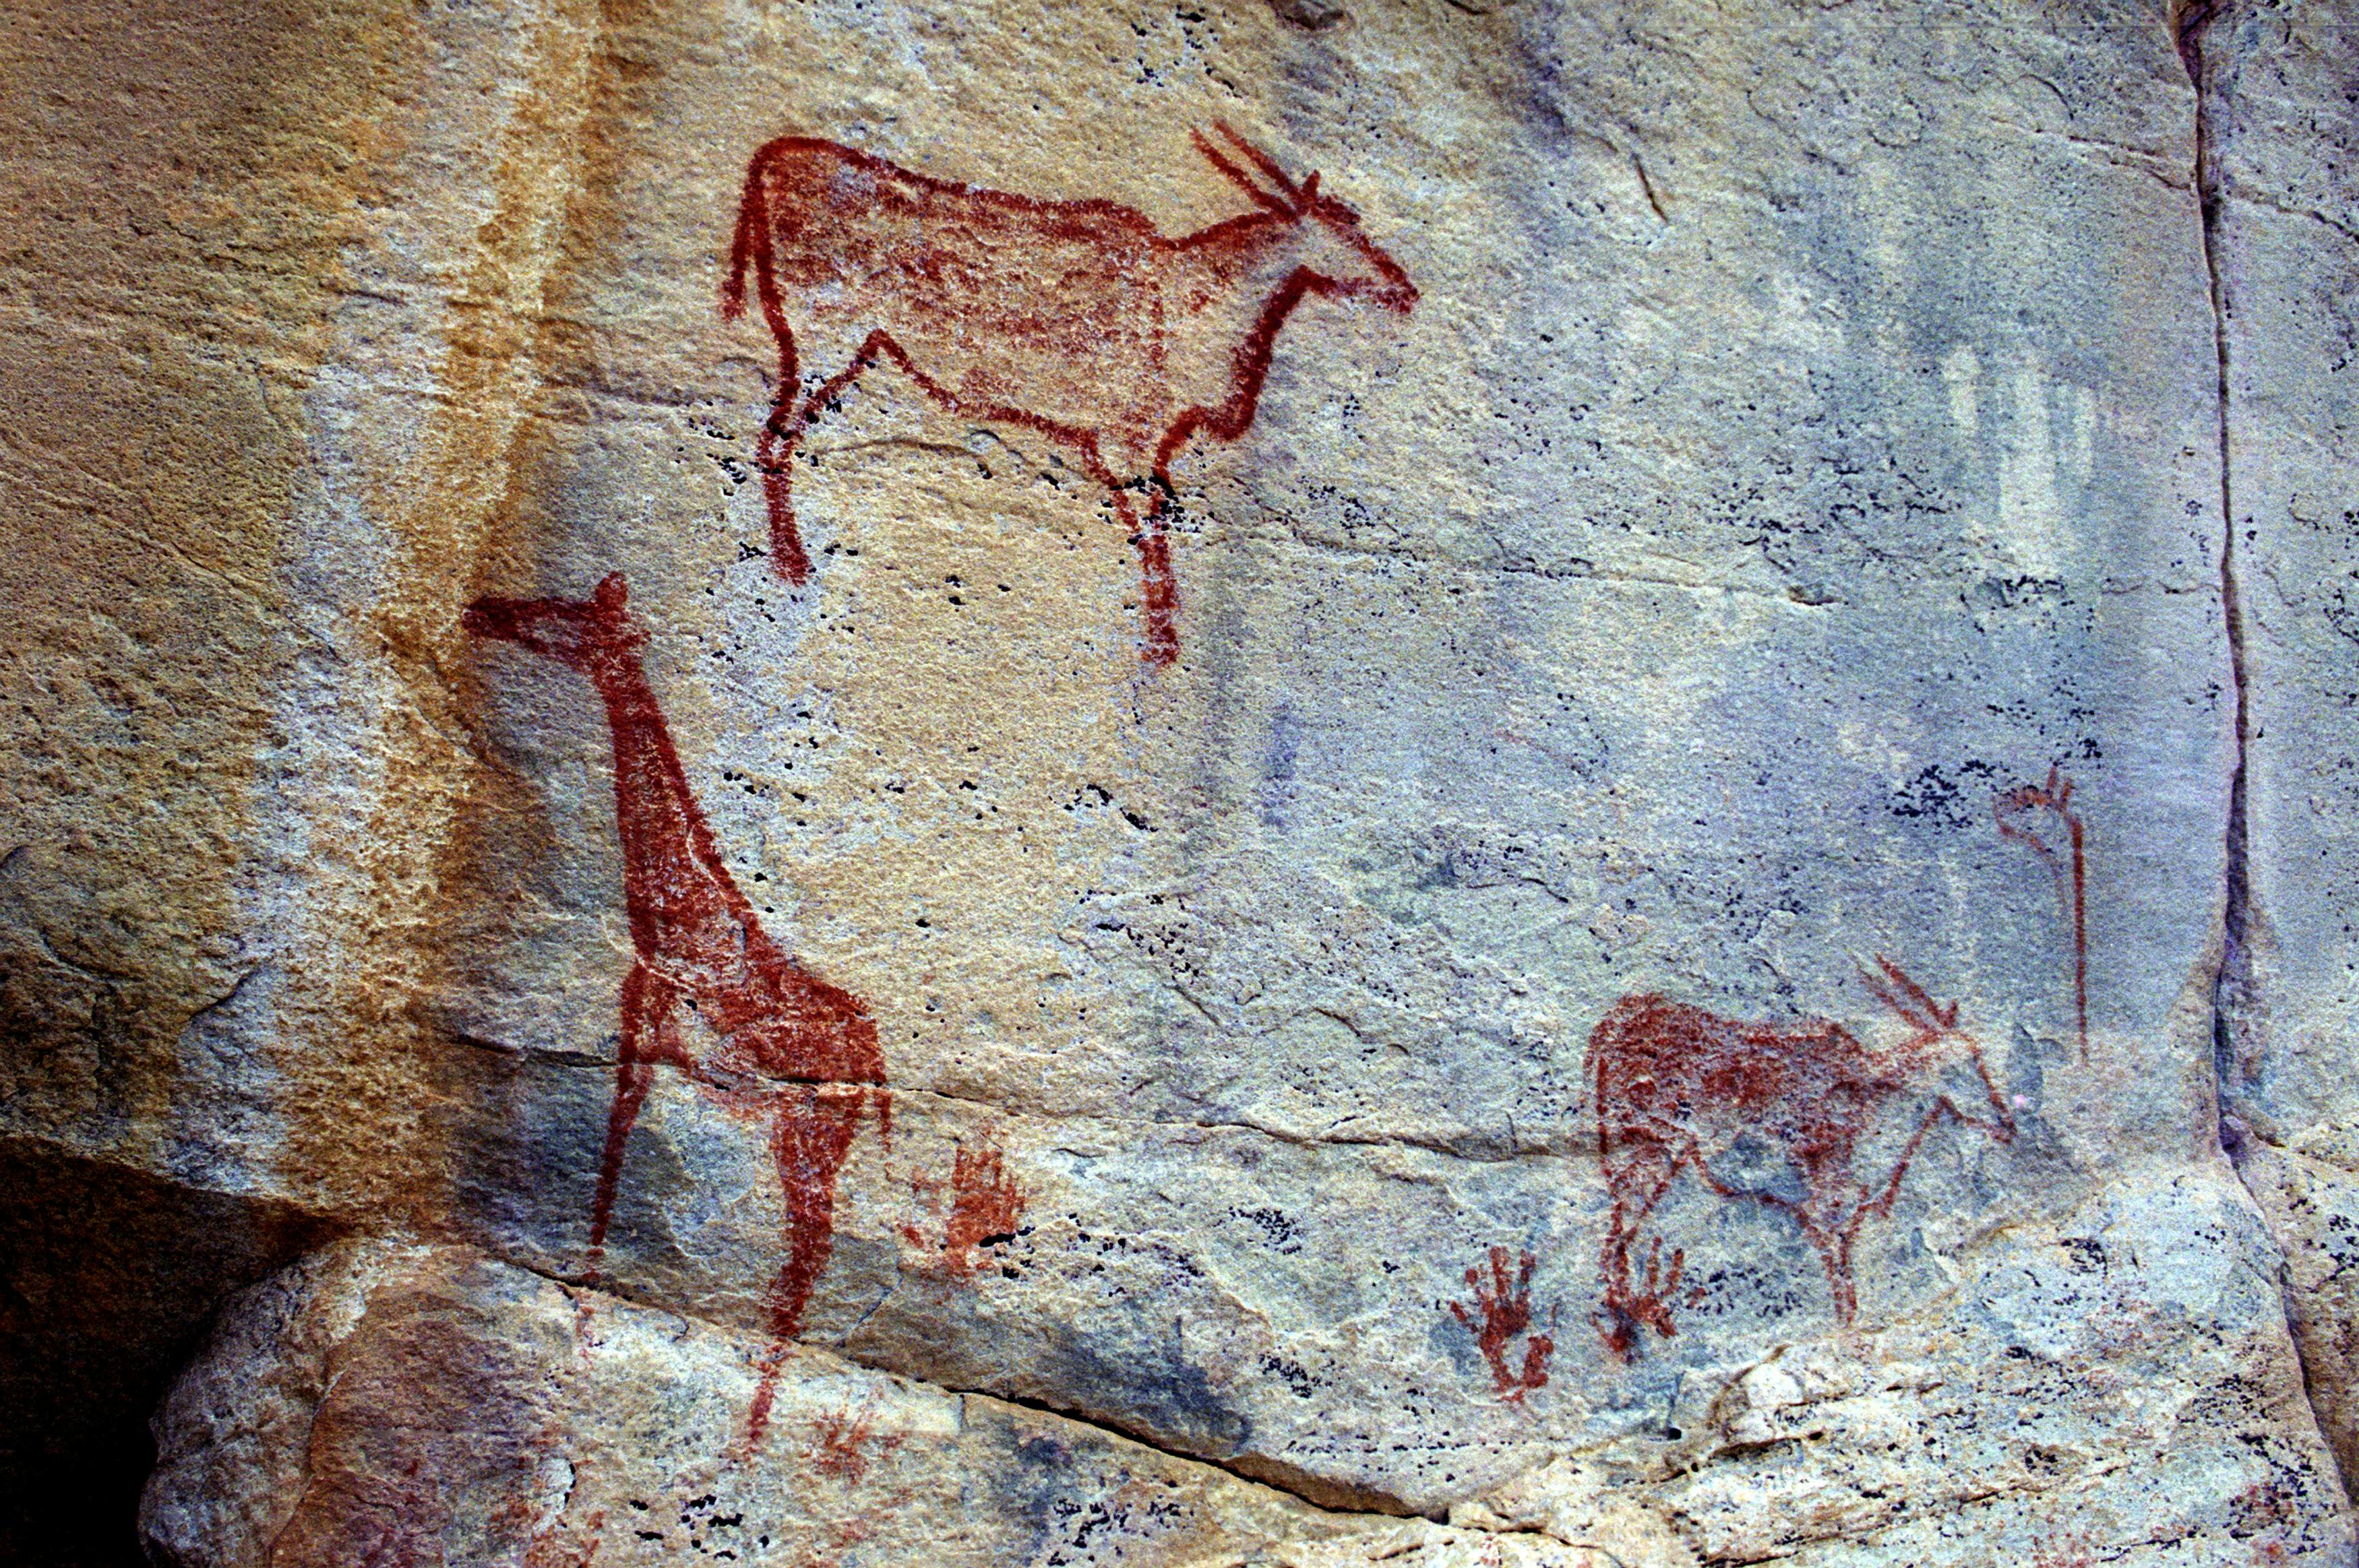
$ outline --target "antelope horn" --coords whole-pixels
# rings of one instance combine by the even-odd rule
[[[1879,1001],[1930,1039],[1954,1031],[1959,1004],[1953,1002],[1944,1008],[1884,954],[1877,954],[1875,960],[1882,977],[1869,973],[1864,965],[1860,970],[1864,982]]]
[[[1215,127],[1233,146],[1254,165],[1269,182],[1280,191],[1291,205],[1300,205],[1303,200],[1303,192],[1275,159],[1248,141],[1224,121],[1215,121]]]
[[[1197,149],[1223,175],[1260,205],[1272,211],[1290,212],[1292,208],[1287,200],[1264,189],[1217,148],[1199,131],[1190,129],[1190,137]]]

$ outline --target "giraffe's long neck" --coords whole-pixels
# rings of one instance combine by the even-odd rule
[[[587,672],[603,700],[612,734],[618,832],[624,857],[626,905],[634,946],[640,959],[692,985],[723,986],[746,979],[751,967],[761,967],[776,957],[749,904],[729,875],[679,761],[659,706],[634,652],[625,647],[594,657]]]

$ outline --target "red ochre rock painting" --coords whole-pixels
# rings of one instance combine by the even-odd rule
[[[1664,1268],[1660,1235],[1648,1244],[1643,1276],[1634,1281],[1631,1253],[1647,1218],[1684,1170],[1722,1198],[1756,1202],[1789,1215],[1820,1257],[1839,1321],[1848,1326],[1856,1313],[1852,1251],[1867,1219],[1886,1214],[1925,1138],[1945,1119],[2011,1143],[2015,1122],[1974,1040],[1957,1027],[1958,1005],[1938,1003],[1893,962],[1880,956],[1863,979],[1873,996],[1910,1027],[1909,1034],[1891,1050],[1874,1050],[1839,1023],[1809,1019],[1793,1027],[1734,1021],[1653,994],[1624,997],[1593,1029],[1590,1041],[1600,1156],[1613,1212],[1600,1260],[1604,1290],[1597,1323],[1607,1346],[1625,1360],[1636,1357],[1644,1327],[1668,1337],[1675,1332],[1670,1305],[1685,1258],[1676,1249]],[[1955,1058],[1970,1063],[1986,1091],[1990,1115],[1969,1114],[1944,1094],[1933,1095],[1890,1170],[1879,1182],[1862,1181],[1852,1170],[1854,1148],[1914,1082]],[[1718,1174],[1713,1164],[1746,1134],[1779,1151],[1799,1181],[1801,1198],[1740,1186]]]
[[[848,1407],[821,1416],[814,1424],[813,1438],[805,1456],[817,1473],[842,1482],[847,1487],[857,1486],[875,1460],[888,1455],[902,1444],[906,1433],[896,1433],[879,1440],[872,1439],[873,1406],[857,1410]]]
[[[601,1550],[607,1516],[605,1509],[595,1509],[574,1530],[569,1530],[562,1513],[537,1529],[529,1539],[521,1568],[592,1568]]]
[[[1528,1332],[1533,1323],[1528,1291],[1537,1260],[1529,1251],[1522,1252],[1512,1281],[1509,1272],[1510,1249],[1495,1245],[1488,1249],[1490,1278],[1486,1281],[1480,1266],[1466,1269],[1464,1279],[1476,1296],[1473,1309],[1456,1300],[1448,1303],[1451,1314],[1475,1336],[1476,1344],[1491,1368],[1496,1393],[1507,1402],[1520,1404],[1527,1393],[1547,1384],[1546,1366],[1555,1347],[1550,1335],[1529,1334],[1519,1367],[1511,1363],[1511,1342]]]
[[[957,1149],[950,1185],[950,1208],[939,1249],[940,1267],[955,1279],[969,1279],[983,1264],[982,1247],[1013,1238],[1026,1205],[1026,1195],[1003,1171],[1001,1150],[986,1145],[973,1150]],[[918,1226],[903,1226],[903,1238],[932,1258],[935,1246]],[[913,1177],[912,1187],[921,1196],[939,1189],[940,1184]]]
[[[1174,458],[1199,434],[1234,441],[1252,425],[1280,330],[1305,297],[1359,298],[1406,315],[1419,295],[1399,265],[1362,232],[1355,212],[1321,190],[1316,172],[1297,182],[1274,159],[1223,124],[1218,143],[1196,133],[1195,146],[1257,209],[1181,236],[1161,235],[1146,214],[1107,200],[1049,200],[929,178],[834,141],[789,135],[766,143],[749,161],[721,305],[725,319],[743,313],[747,276],[779,353],[776,401],[757,442],[776,572],[788,583],[802,584],[812,569],[794,522],[791,462],[811,423],[881,361],[889,361],[937,405],[964,417],[1028,427],[1065,449],[1104,493],[1141,556],[1143,659],[1158,666],[1176,659],[1178,596],[1163,520]],[[806,392],[797,325],[860,340],[848,361]]]
[[[482,598],[463,611],[462,625],[471,634],[515,643],[585,675],[603,702],[613,741],[616,811],[634,964],[623,985],[617,1076],[592,1207],[585,1278],[597,1281],[626,1143],[659,1065],[672,1066],[732,1111],[769,1127],[769,1145],[788,1213],[788,1256],[767,1294],[771,1343],[749,1413],[746,1448],[758,1443],[766,1422],[780,1363],[832,1249],[836,1182],[864,1108],[874,1097],[881,1133],[889,1138],[890,1105],[875,1028],[862,1000],[810,974],[771,941],[727,871],[687,779],[636,653],[649,636],[627,613],[625,578],[610,574],[587,601]],[[719,1043],[700,1060],[687,1046],[681,1010],[694,1011]]]
[[[2073,784],[2052,765],[2045,785],[2025,785],[1995,796],[1994,814],[2001,835],[2031,848],[2049,871],[2071,931],[2072,984],[2079,1052],[2085,1061],[2088,1050],[2088,957],[2086,930],[2086,867],[2083,821],[2070,806]],[[2038,823],[2043,813],[2051,826],[2044,832]]]

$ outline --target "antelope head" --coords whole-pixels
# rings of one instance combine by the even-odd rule
[[[462,613],[461,624],[470,634],[510,642],[579,670],[588,670],[597,657],[632,651],[648,640],[648,633],[628,616],[626,581],[617,571],[602,579],[589,600],[575,601],[554,599],[524,600],[487,597],[475,600]]]
[[[1860,966],[1861,979],[1872,995],[1911,1030],[1908,1036],[1894,1049],[1895,1058],[1904,1070],[1939,1065],[1950,1058],[1979,1049],[1971,1036],[1958,1028],[1959,1003],[1940,1004],[1912,979],[1901,967],[1879,953],[1875,958],[1875,969]]]
[[[1934,1072],[1961,1061],[1970,1065],[1987,1096],[1995,1118],[1988,1123],[1952,1107],[1961,1121],[1982,1128],[2002,1142],[2011,1141],[2016,1130],[2012,1113],[1990,1073],[1976,1039],[1959,1026],[1959,1002],[1940,1003],[1892,960],[1878,953],[1873,971],[1863,964],[1860,977],[1871,994],[1911,1031],[1892,1051],[1894,1076],[1909,1076]]]
[[[1226,149],[1201,132],[1190,132],[1195,146],[1212,166],[1266,211],[1292,224],[1310,241],[1301,264],[1315,291],[1332,297],[1360,297],[1405,315],[1413,308],[1420,295],[1399,264],[1362,232],[1357,214],[1349,206],[1320,190],[1320,176],[1315,170],[1298,182],[1268,154],[1252,144],[1223,121],[1214,126]]]

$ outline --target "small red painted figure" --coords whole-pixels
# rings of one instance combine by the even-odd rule
[[[2070,806],[2073,784],[2052,764],[2045,785],[2025,785],[1995,796],[1993,812],[2002,836],[2029,847],[2048,868],[2071,929],[2072,978],[2079,1052],[2085,1061],[2088,1050],[2088,964],[2086,929],[2086,871],[2083,821]],[[2063,841],[2063,849],[2037,826],[2038,813],[2047,812]]]
[[[1492,1370],[1496,1393],[1508,1403],[1521,1404],[1527,1393],[1547,1385],[1546,1367],[1554,1347],[1550,1335],[1529,1334],[1520,1368],[1510,1365],[1510,1347],[1514,1338],[1527,1334],[1533,1324],[1528,1290],[1537,1261],[1530,1251],[1521,1252],[1516,1274],[1510,1282],[1508,1247],[1493,1245],[1487,1252],[1492,1278],[1486,1282],[1479,1268],[1468,1268],[1463,1277],[1475,1294],[1474,1311],[1456,1300],[1447,1303],[1456,1319],[1475,1336],[1477,1346]]]
[[[1406,314],[1419,297],[1400,265],[1363,233],[1353,210],[1321,191],[1315,172],[1299,181],[1223,124],[1221,146],[1198,134],[1198,150],[1257,208],[1187,235],[1163,236],[1143,212],[1108,200],[1048,200],[933,178],[832,141],[788,135],[766,144],[749,162],[722,302],[724,318],[743,312],[747,275],[779,354],[776,404],[757,442],[777,572],[799,585],[811,571],[791,508],[792,460],[811,423],[882,361],[889,361],[936,404],[966,418],[1023,426],[1061,446],[1104,492],[1141,555],[1144,659],[1160,665],[1177,657],[1177,594],[1162,517],[1176,455],[1199,434],[1234,441],[1253,423],[1278,332],[1305,297],[1358,298]],[[801,379],[807,357],[831,373],[810,391]]]
[[[850,1487],[859,1485],[875,1459],[890,1455],[902,1444],[906,1433],[895,1433],[877,1440],[873,1433],[874,1402],[856,1411],[849,1406],[818,1418],[814,1431],[814,1440],[805,1455],[812,1469]]]
[[[987,1144],[973,1150],[962,1147],[955,1152],[950,1191],[951,1204],[939,1249],[940,1270],[957,1281],[970,1279],[984,1262],[981,1249],[995,1242],[1012,1240],[1027,1204],[1025,1193],[1004,1173],[1002,1150]],[[916,1225],[902,1227],[904,1239],[929,1255],[934,1252],[933,1243]],[[912,1179],[919,1193],[940,1190],[940,1183]]]
[[[1888,1212],[1908,1170],[1932,1127],[1946,1118],[2011,1143],[2014,1119],[1973,1040],[1957,1028],[1957,1006],[1938,1004],[1897,965],[1878,956],[1876,972],[1862,972],[1870,992],[1911,1028],[1908,1036],[1888,1052],[1874,1051],[1839,1023],[1809,1020],[1791,1029],[1729,1020],[1653,994],[1625,997],[1595,1026],[1590,1040],[1601,1161],[1613,1208],[1601,1259],[1604,1292],[1597,1321],[1607,1346],[1625,1359],[1635,1357],[1644,1327],[1667,1337],[1675,1332],[1669,1305],[1685,1260],[1676,1249],[1660,1273],[1662,1238],[1649,1244],[1642,1280],[1633,1281],[1631,1251],[1647,1217],[1683,1170],[1720,1197],[1756,1202],[1789,1214],[1821,1258],[1839,1321],[1850,1325],[1857,1309],[1851,1255],[1864,1221]],[[1981,1079],[1991,1108],[1988,1118],[1965,1111],[1945,1095],[1934,1095],[1886,1179],[1864,1183],[1853,1173],[1853,1153],[1892,1101],[1949,1057],[1963,1057]],[[1746,1135],[1780,1151],[1799,1181],[1799,1197],[1734,1184],[1714,1166]]]
[[[766,1122],[790,1230],[788,1257],[768,1293],[772,1343],[749,1420],[748,1448],[765,1429],[778,1366],[832,1249],[836,1178],[872,1094],[881,1130],[889,1135],[889,1102],[875,1027],[859,999],[811,975],[768,938],[726,869],[686,778],[637,655],[648,634],[627,615],[625,579],[609,575],[589,600],[479,599],[463,612],[463,628],[476,635],[510,642],[583,673],[603,699],[611,733],[626,906],[636,960],[623,986],[617,1078],[593,1203],[586,1277],[596,1281],[627,1141],[659,1065],[673,1067],[737,1113]],[[688,1043],[690,1022],[713,1043],[700,1055]]]

